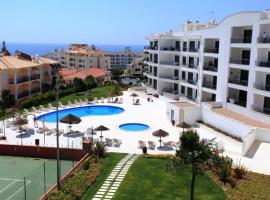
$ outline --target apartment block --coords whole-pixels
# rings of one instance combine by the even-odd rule
[[[0,53],[0,78],[1,76],[0,83],[0,91],[5,90],[10,90],[14,95],[16,100],[21,100],[29,96],[37,94],[41,92],[43,87],[51,86],[56,80],[54,68],[58,63],[54,61],[47,58],[37,57],[34,58],[29,55],[25,54],[21,52],[17,51],[15,56],[8,55]]]
[[[239,12],[226,17],[218,24],[213,20],[207,23],[193,22],[189,21],[182,25],[182,31],[178,32],[171,31],[162,33],[151,34],[147,38],[149,45],[145,48],[148,58],[145,62],[148,69],[144,74],[148,78],[147,87],[147,93],[158,94],[179,101],[186,101],[200,105],[204,102],[215,102],[220,103],[222,107],[266,122],[270,120],[270,11],[261,11],[259,12]]]
[[[65,67],[71,69],[75,69],[96,68],[100,68],[108,70],[111,68],[110,61],[110,57],[108,56],[103,52],[99,49],[92,45],[90,48],[87,44],[71,44],[68,49],[69,50],[58,52],[59,58],[60,63],[62,67]]]

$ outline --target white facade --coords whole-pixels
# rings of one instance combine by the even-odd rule
[[[223,107],[260,120],[266,122],[270,121],[270,11],[264,11],[260,12],[242,12],[231,15],[223,19],[218,25],[213,21],[205,24],[189,22],[183,25],[183,32],[170,32],[153,34],[148,37],[149,45],[145,50],[149,55],[148,60],[144,63],[148,65],[148,70],[145,74],[148,78],[148,82],[147,86],[148,93],[155,93],[169,97],[178,100],[185,100],[200,104],[206,102],[212,101],[221,103]]]

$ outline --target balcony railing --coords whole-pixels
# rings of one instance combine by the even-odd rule
[[[203,81],[203,87],[211,89],[215,89],[214,90],[216,89],[216,85],[211,82]]]
[[[46,71],[45,73],[44,71],[44,76],[49,76],[50,74],[50,72]]]
[[[179,77],[177,76],[173,76],[163,75],[159,75],[159,79],[160,78],[172,80],[179,80]]]
[[[30,78],[32,80],[40,79],[40,74],[33,74],[35,75],[31,75]]]
[[[233,104],[244,107],[246,107],[247,102],[245,101],[237,100],[232,97],[229,97],[227,102]]]
[[[197,83],[198,82],[190,79],[189,79],[186,81],[190,84],[196,85]]]
[[[163,51],[180,51],[180,48],[170,47],[164,47],[160,49]]]
[[[270,68],[270,61],[257,61],[255,62],[256,66],[257,66]]]
[[[189,52],[198,52],[198,49],[196,48],[189,48]]]
[[[196,101],[196,98],[191,96],[192,95],[187,95],[187,99],[194,101]]]
[[[252,39],[251,37],[232,37],[231,39],[231,43],[251,43]]]
[[[270,37],[265,38],[261,37],[258,37],[257,40],[258,43],[270,43]]]
[[[230,63],[235,64],[249,65],[250,63],[250,59],[245,59],[235,58],[231,58],[230,61]]]
[[[182,51],[183,50],[185,52],[189,49],[187,47],[183,47]]]
[[[23,76],[25,77],[18,78],[16,79],[16,83],[19,84],[19,83],[28,82],[29,81],[29,77],[27,76]]]
[[[204,51],[204,53],[215,53],[215,54],[219,53],[219,49],[217,48],[205,48]]]
[[[189,64],[187,65],[189,69],[190,68],[197,69],[199,67],[197,65],[193,64]]]
[[[253,86],[257,89],[261,90],[270,91],[270,85],[264,84],[256,84]]]
[[[179,62],[167,61],[160,61],[160,64],[165,65],[179,66]]]
[[[205,65],[203,66],[203,70],[208,71],[217,72],[218,70],[218,68],[213,66]]]
[[[270,108],[261,107],[252,105],[254,111],[260,112],[265,114],[270,115]]]
[[[40,88],[36,88],[31,90],[31,94],[35,94],[41,92]]]
[[[162,91],[163,92],[174,94],[178,94],[179,92],[176,90],[171,89],[173,88],[163,88]]]
[[[248,80],[244,80],[238,79],[229,78],[229,83],[240,85],[244,86],[248,86]]]
[[[25,92],[18,93],[17,97],[18,99],[29,96],[29,91],[23,91]]]

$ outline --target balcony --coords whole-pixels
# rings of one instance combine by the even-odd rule
[[[180,51],[180,48],[176,49],[175,47],[164,47],[160,49],[163,51]]]
[[[203,70],[207,71],[216,72],[218,71],[218,68],[211,65],[204,65],[203,68]]]
[[[248,65],[250,64],[250,59],[245,59],[235,58],[231,58],[230,61],[231,64],[235,64]]]
[[[267,38],[259,37],[257,39],[258,44],[259,43],[266,43],[267,44],[268,43],[269,45],[270,41],[270,37]]]
[[[175,66],[179,66],[179,62],[167,61],[160,61],[160,64],[163,65],[168,65]]]
[[[268,91],[270,91],[270,85],[264,84],[255,84],[254,87],[256,89]]]
[[[205,48],[204,51],[204,53],[211,53],[218,54],[219,53],[219,49],[217,48]]]
[[[264,114],[270,115],[270,109],[268,108],[261,107],[255,106],[253,104],[252,108],[253,106],[253,110]]]
[[[179,77],[177,76],[161,75],[159,75],[159,79],[160,78],[171,80],[179,80]]]
[[[211,82],[205,81],[203,81],[203,87],[210,89],[216,90],[216,85]]]
[[[193,85],[197,85],[197,81],[189,79],[187,81],[188,83]]]
[[[244,80],[238,79],[229,78],[229,83],[240,85],[244,86],[248,86],[248,80]]]
[[[229,97],[227,102],[233,104],[243,107],[246,107],[247,102],[245,101],[237,100],[233,97]]]
[[[192,95],[187,95],[187,97],[186,98],[193,101],[196,101],[196,98],[191,96]]]
[[[35,88],[31,90],[31,94],[36,94],[41,92],[40,88]]]
[[[250,37],[231,37],[231,43],[251,43],[252,42],[252,38]]]
[[[198,52],[198,49],[196,48],[189,48],[189,52]]]
[[[29,91],[23,91],[25,92],[18,93],[17,97],[18,99],[23,98],[29,96]]]
[[[35,80],[40,79],[40,74],[34,74],[30,76],[30,80]]]
[[[25,77],[17,78],[16,81],[17,84],[27,82],[29,81],[29,77],[27,76],[23,76]]]
[[[256,66],[263,67],[265,67],[270,68],[270,61],[265,61],[267,62],[263,61],[257,61],[255,62]]]
[[[199,67],[197,65],[193,64],[188,64],[187,66],[188,68],[197,69]]]

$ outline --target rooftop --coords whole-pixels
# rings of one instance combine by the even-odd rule
[[[98,68],[91,68],[79,70],[75,69],[72,69],[62,68],[60,72],[60,73],[66,81],[67,80],[73,80],[75,78],[79,78],[84,79],[88,76],[92,76],[96,78],[99,77],[106,76],[108,72],[106,70]]]

